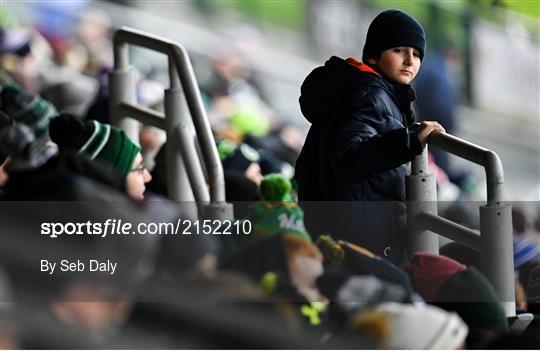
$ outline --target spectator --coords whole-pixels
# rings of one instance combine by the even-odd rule
[[[4,112],[16,122],[22,123],[30,127],[36,139],[44,138],[48,138],[48,130],[50,120],[54,119],[58,114],[54,106],[48,101],[43,99],[39,96],[35,96],[25,91],[15,84],[7,84],[2,87],[0,108]]]
[[[245,246],[255,241],[265,237],[276,235],[280,233],[286,233],[289,235],[294,235],[310,242],[311,238],[305,229],[303,219],[303,210],[291,199],[291,192],[292,188],[290,182],[286,179],[279,175],[273,174],[263,178],[260,187],[260,193],[261,201],[251,204],[246,215],[246,220],[250,220],[253,226],[253,230],[250,235],[237,237],[237,243],[241,246]]]
[[[467,267],[454,260],[444,256],[432,254],[424,252],[420,252],[414,254],[406,264],[405,269],[409,275],[414,288],[427,302],[433,302],[433,296],[444,282],[450,277],[459,272],[465,271]]]
[[[237,170],[243,172],[246,177],[258,185],[261,183],[262,178],[261,169],[258,163],[260,157],[256,150],[246,144],[237,144],[227,140],[218,141],[218,152],[223,165],[224,170]]]
[[[145,184],[151,180],[151,176],[148,171],[142,164],[142,157],[139,146],[130,140],[124,131],[106,124],[102,124],[96,121],[88,121],[82,122],[73,115],[63,114],[51,123],[51,137],[59,146],[60,150],[74,150],[87,156],[91,159],[98,159],[106,162],[118,169],[126,178],[126,193],[135,200],[144,198]]]
[[[282,277],[284,285],[294,287],[289,297],[298,298],[297,294],[310,301],[320,301],[324,300],[317,288],[315,283],[317,278],[323,273],[322,256],[317,247],[307,241],[294,236],[286,235],[275,235],[256,242],[240,250],[223,264],[223,268],[235,270],[243,273],[258,282],[269,272],[273,272]]]
[[[405,200],[404,178],[408,170],[407,163],[423,151],[429,134],[434,131],[444,132],[444,128],[435,122],[423,122],[417,130],[410,129],[415,117],[410,106],[415,96],[410,84],[418,72],[425,52],[425,34],[420,24],[407,14],[396,10],[389,10],[381,13],[373,20],[369,27],[363,52],[363,63],[351,58],[344,60],[335,56],[309,74],[301,88],[300,106],[304,115],[312,124],[304,146],[296,164],[295,180],[299,183],[299,201],[336,201],[349,202],[340,215],[344,222],[336,231],[334,223],[323,223],[321,229],[317,221],[321,215],[305,208],[307,229],[314,236],[330,231],[337,237],[363,246],[381,256],[387,247],[391,247],[390,259],[396,263],[401,263],[405,249],[405,225],[399,217],[404,213],[402,206],[393,202]]]

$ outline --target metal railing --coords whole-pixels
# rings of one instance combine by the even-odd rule
[[[233,219],[233,206],[225,202],[225,191],[223,170],[208,120],[188,53],[181,45],[171,40],[126,27],[122,27],[113,36],[114,52],[114,71],[109,74],[110,108],[112,123],[124,129],[133,140],[139,141],[139,129],[137,121],[166,131],[168,141],[166,158],[167,164],[167,178],[168,194],[170,198],[185,205],[195,200],[200,207],[197,214],[191,215],[212,219]],[[164,99],[165,113],[161,113],[136,104],[136,85],[134,71],[128,66],[128,45],[138,46],[165,54],[168,58],[170,87],[165,90]],[[203,167],[208,171],[208,187],[204,176]],[[202,154],[202,160],[198,157],[197,146],[199,146]]]
[[[437,201],[435,176],[428,171],[427,148],[412,161],[411,173],[406,180],[407,202],[408,250],[412,252],[425,251],[438,254],[439,250],[439,243],[437,234],[448,238],[481,253],[482,271],[493,285],[503,304],[507,316],[515,316],[515,290],[512,233],[511,206],[503,203],[504,181],[504,174],[501,161],[496,153],[451,135],[437,132],[431,134],[428,139],[428,143],[439,148],[484,167],[486,175],[487,187],[487,204],[480,207],[480,235],[475,231],[443,218],[437,215]]]

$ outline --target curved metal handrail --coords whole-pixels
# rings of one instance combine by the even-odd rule
[[[504,185],[504,173],[502,163],[498,155],[494,152],[449,134],[437,132],[432,132],[428,138],[428,143],[439,148],[484,167],[486,176],[487,190],[487,198],[488,204],[497,204],[503,201]]]
[[[223,169],[215,146],[215,142],[202,101],[197,82],[188,53],[180,44],[166,38],[149,34],[132,28],[122,27],[113,36],[115,70],[123,71],[128,69],[128,45],[134,45],[158,51],[168,56],[170,65],[169,74],[171,90],[182,88],[185,95],[187,104],[192,117],[195,128],[197,139],[200,145],[203,158],[209,176],[210,190],[210,200],[214,202],[225,202],[225,190]],[[132,117],[149,122],[153,125],[159,127],[165,126],[158,119],[163,114],[126,102],[121,102],[117,108],[123,112],[129,112]],[[194,171],[194,165],[187,164],[186,166],[190,180],[201,193],[206,186],[198,183],[205,180],[195,176],[199,171]]]

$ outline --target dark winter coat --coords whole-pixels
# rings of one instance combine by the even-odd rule
[[[407,163],[422,151],[416,133],[406,128],[413,120],[410,104],[414,99],[414,92],[409,85],[394,83],[369,67],[353,59],[344,60],[334,56],[323,65],[313,70],[305,80],[301,88],[300,106],[306,119],[312,123],[304,146],[296,164],[295,178],[299,186],[299,199],[306,208],[306,225],[313,236],[326,232],[364,246],[382,257],[385,247],[396,248],[390,239],[391,234],[399,230],[400,240],[406,236],[402,218],[403,206],[394,202],[405,200],[405,179],[408,169]],[[324,204],[306,203],[306,201],[340,201],[340,203]]]

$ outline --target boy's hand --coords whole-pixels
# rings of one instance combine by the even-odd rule
[[[427,143],[427,139],[430,134],[435,131],[444,133],[445,129],[437,122],[431,121],[422,121],[417,131],[417,135],[419,140],[421,144],[422,149],[424,149]]]

